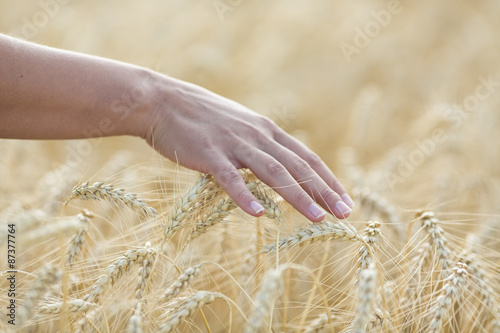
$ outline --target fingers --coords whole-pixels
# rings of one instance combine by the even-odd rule
[[[282,164],[294,179],[300,184],[303,189],[325,209],[339,218],[345,218],[349,216],[351,212],[351,210],[342,199],[316,172],[306,161],[290,150],[278,144],[273,144],[268,146],[266,151]]]
[[[342,185],[323,161],[300,141],[281,130],[275,135],[276,141],[297,154],[301,158],[310,165],[315,172],[324,180],[327,185],[335,191],[350,208],[352,208],[356,205]]]
[[[323,220],[325,216],[325,212],[314,201],[311,197],[297,182],[290,174],[284,166],[274,158],[268,154],[257,149],[249,148],[246,153],[239,156],[240,162],[250,168],[256,176],[270,186],[301,213],[313,222],[317,222]]]
[[[246,184],[241,175],[233,164],[228,160],[222,157],[216,160],[215,164],[211,171],[212,174],[216,179],[220,185],[240,208],[252,216],[258,217],[263,215],[265,210],[264,208],[247,187]]]

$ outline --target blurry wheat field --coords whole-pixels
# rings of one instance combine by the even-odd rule
[[[499,143],[500,108],[500,3],[496,1],[315,1],[183,0],[117,1],[74,0],[0,1],[0,32],[47,45],[134,63],[205,87],[271,118],[322,156],[355,199],[357,206],[348,221],[329,217],[323,228],[310,224],[269,188],[257,182],[257,187],[270,208],[268,217],[255,219],[232,207],[202,235],[191,237],[201,222],[213,216],[227,199],[211,179],[188,206],[181,203],[200,176],[160,157],[141,140],[128,137],[67,141],[0,140],[0,287],[0,332],[147,332],[166,331],[169,320],[179,317],[175,332],[500,332],[500,192]],[[63,207],[75,186],[102,181],[128,193],[134,193],[157,212],[155,216],[112,200],[73,200]],[[10,223],[16,226],[16,292],[17,320],[27,317],[22,326],[8,325],[9,277],[7,237]],[[80,232],[82,248],[69,266],[67,250]],[[89,297],[102,275],[112,280],[98,298]],[[167,236],[164,229],[183,212],[184,224]],[[71,312],[71,307],[87,297],[88,308]],[[61,313],[49,313],[48,306],[63,303]],[[178,287],[178,294],[169,298],[165,295]],[[270,250],[274,244],[282,244],[278,251]],[[257,181],[245,172],[250,183]]]

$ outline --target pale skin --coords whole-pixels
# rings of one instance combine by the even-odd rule
[[[341,184],[322,160],[302,143],[281,129],[272,121],[235,102],[195,85],[140,67],[112,60],[47,47],[23,41],[0,34],[0,137],[16,139],[80,139],[90,137],[128,135],[142,138],[163,155],[185,167],[213,175],[228,194],[244,211],[253,216],[263,216],[263,207],[247,188],[238,168],[248,168],[258,177],[274,189],[297,210],[314,223],[325,218],[325,210],[340,218],[348,217],[354,204]]]

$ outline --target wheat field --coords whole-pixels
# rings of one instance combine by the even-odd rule
[[[239,210],[210,175],[199,175],[159,156],[138,138],[122,137],[67,141],[0,140],[0,282],[1,332],[500,332],[500,150],[495,143],[500,141],[500,42],[498,38],[500,5],[497,1],[366,1],[346,2],[293,0],[285,1],[205,0],[94,1],[44,0],[29,2],[0,0],[0,32],[52,46],[135,63],[199,85],[239,102],[271,118],[318,153],[332,169],[355,199],[356,207],[347,221],[330,216],[321,224],[310,223],[248,170],[240,170],[248,185],[267,210],[258,220]],[[9,235],[15,235],[15,262],[9,261]],[[16,326],[9,324],[10,300],[15,299]],[[14,285],[15,296],[8,295]]]

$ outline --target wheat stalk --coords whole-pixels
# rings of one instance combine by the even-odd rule
[[[195,311],[199,309],[205,305],[212,303],[216,298],[222,298],[223,296],[219,293],[204,291],[200,291],[195,294],[190,296],[180,303],[179,307],[170,313],[166,321],[159,329],[159,333],[165,333],[172,332],[176,328],[188,317],[192,315]]]
[[[61,272],[56,268],[49,264],[42,267],[39,273],[37,279],[33,283],[31,287],[27,292],[21,307],[17,314],[17,321],[16,325],[22,325],[31,318],[34,309],[37,302],[44,294],[49,287],[51,285],[57,282],[61,277]]]
[[[280,239],[277,246],[275,243],[267,245],[263,248],[262,252],[269,253],[273,253],[278,249],[280,250],[298,245],[302,246],[317,241],[324,242],[328,240],[339,240],[341,241],[346,240],[355,241],[359,240],[358,236],[355,230],[353,230],[341,222],[334,223],[329,221],[325,223],[317,223],[302,229],[291,235]]]
[[[124,205],[134,210],[142,211],[146,216],[156,217],[157,211],[135,195],[136,194],[126,193],[124,189],[114,189],[112,185],[105,185],[102,180],[91,185],[87,182],[79,186],[74,187],[70,196],[63,205],[66,205],[73,199],[77,198],[83,200],[98,200],[103,199],[117,204],[120,206]]]

